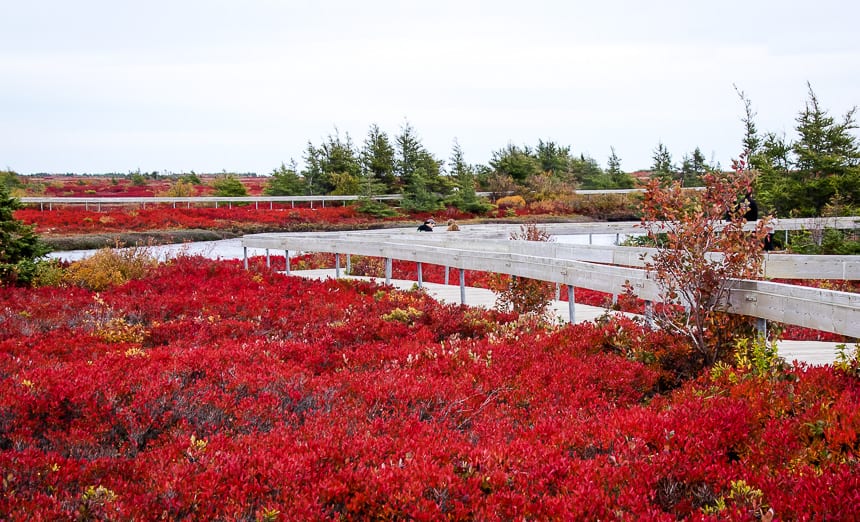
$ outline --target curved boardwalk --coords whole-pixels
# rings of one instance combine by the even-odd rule
[[[779,354],[789,362],[796,361],[816,365],[832,364],[836,356],[836,346],[840,343],[812,341],[790,341],[784,340],[778,342]],[[435,298],[441,302],[459,304],[461,296],[459,286],[455,284],[451,285],[423,282],[422,286]],[[489,308],[495,307],[496,297],[494,292],[483,288],[465,287],[466,302],[470,306]],[[583,304],[575,303],[575,323],[591,321],[606,313],[615,314],[620,312]],[[316,270],[292,270],[291,275],[318,279],[335,278],[335,269],[320,269]],[[559,321],[566,322],[568,318],[568,303],[564,301],[553,301],[552,306]],[[391,285],[399,289],[408,290],[416,286],[416,281],[391,279]],[[372,278],[341,275],[345,277],[373,280],[384,284],[384,278]]]

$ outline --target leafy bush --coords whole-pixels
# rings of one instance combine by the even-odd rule
[[[61,285],[65,276],[65,270],[61,262],[55,259],[49,259],[47,260],[41,260],[36,264],[32,282],[32,286],[56,286]]]
[[[63,279],[66,283],[96,291],[101,291],[113,286],[124,284],[130,280],[142,278],[158,265],[158,260],[151,255],[149,248],[140,246],[121,248],[103,248],[88,258],[72,263],[66,270]]]
[[[215,191],[215,196],[226,197],[243,197],[248,195],[247,190],[240,180],[233,174],[227,174],[218,177],[212,184]]]
[[[767,219],[759,220],[751,233],[744,230],[748,201],[742,198],[751,190],[753,178],[742,162],[736,162],[734,172],[720,175],[710,173],[704,176],[706,189],[700,193],[684,191],[678,181],[669,186],[662,186],[657,179],[648,184],[643,204],[643,226],[652,240],[664,239],[653,256],[645,262],[646,269],[660,287],[661,301],[679,305],[663,307],[655,316],[659,326],[689,337],[702,364],[708,366],[731,355],[736,337],[751,334],[753,330],[751,318],[726,313],[728,294],[735,279],[755,279],[760,277],[763,259],[762,246]]]
[[[543,281],[520,277],[512,277],[501,274],[495,274],[490,277],[489,287],[497,293],[497,307],[501,310],[510,310],[517,314],[532,314],[546,319],[555,290],[554,284]],[[519,231],[511,234],[510,240],[540,241],[544,242],[552,241],[551,235],[533,223],[521,225]]]
[[[194,195],[194,184],[190,181],[180,178],[171,184],[170,188],[163,192],[158,194],[159,196],[166,197],[190,197]],[[200,183],[198,178],[198,184]]]
[[[507,196],[499,198],[496,203],[499,209],[522,208],[526,207],[526,203],[523,197],[518,195],[512,196]]]
[[[361,198],[357,206],[357,211],[361,213],[373,216],[378,218],[389,217],[393,217],[399,215],[397,211],[389,205],[383,202],[369,198]]]
[[[570,203],[571,209],[575,213],[592,217],[596,219],[613,221],[626,220],[635,220],[641,218],[641,210],[642,196],[638,193],[629,193],[627,194],[604,194],[584,195],[578,194],[574,196]]]
[[[793,252],[800,254],[825,255],[860,255],[860,244],[854,231],[844,231],[831,228],[823,228],[816,231],[802,231],[790,235],[789,249]]]

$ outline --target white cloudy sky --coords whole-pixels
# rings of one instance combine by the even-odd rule
[[[838,118],[860,101],[860,5],[842,0],[797,1],[591,0],[474,1],[470,0],[150,0],[143,2],[111,0],[0,0],[0,118],[0,169],[33,172],[226,171],[266,173],[294,157],[299,164],[308,141],[319,144],[337,129],[360,145],[373,123],[393,137],[408,121],[437,159],[448,159],[455,137],[471,163],[485,163],[506,144],[532,145],[549,139],[592,157],[604,166],[612,145],[627,171],[649,167],[656,143],[663,142],[677,161],[696,147],[726,167],[741,149],[743,106],[732,85],[737,85],[752,101],[759,129],[793,134],[794,119],[807,99],[807,80],[825,108]]]

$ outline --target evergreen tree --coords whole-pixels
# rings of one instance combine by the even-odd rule
[[[202,181],[196,173],[192,170],[190,173],[181,175],[179,178],[180,180],[193,185],[201,185]]]
[[[579,159],[575,160],[571,168],[575,179],[578,180],[582,189],[590,190],[597,189],[607,189],[611,188],[610,180],[600,167],[596,160],[590,157],[587,157],[581,154]]]
[[[675,169],[673,164],[671,154],[662,142],[658,142],[658,146],[653,152],[653,163],[651,168],[652,174],[663,182],[668,183],[676,178]]]
[[[448,176],[444,176],[444,161],[437,160],[434,156],[425,149],[422,149],[418,156],[418,168],[423,174],[429,189],[438,195],[445,196],[450,194],[456,186],[456,182]]]
[[[758,203],[763,211],[768,214],[772,213],[779,216],[788,216],[794,207],[794,195],[801,187],[786,174],[791,167],[791,144],[786,141],[785,137],[768,131],[764,136],[758,151],[749,158],[749,165],[758,171],[755,184]],[[789,190],[788,185],[797,185]]]
[[[856,107],[851,108],[844,116],[842,122],[837,122],[820,105],[809,83],[809,99],[804,110],[798,116],[796,129],[799,135],[798,141],[794,143],[793,150],[796,157],[796,168],[816,178],[831,176],[840,176],[860,165],[860,150],[855,137],[851,131],[857,128],[855,120]]]
[[[350,137],[348,133],[342,139],[337,128],[334,135],[329,135],[326,142],[321,147],[321,165],[323,172],[327,174],[336,173],[345,173],[352,176],[357,176],[361,169],[357,154]]]
[[[476,179],[474,168],[465,162],[464,155],[462,150],[457,140],[455,138],[450,161],[451,169],[450,174],[454,179],[457,187],[456,193],[447,201],[452,205],[461,210],[472,213],[479,214],[485,213],[491,209],[492,205],[484,199],[477,196],[476,189]]]
[[[314,146],[312,142],[308,141],[303,158],[305,162],[305,168],[301,173],[304,180],[305,189],[307,190],[307,195],[319,195],[328,193],[328,186],[323,178],[323,174],[321,157],[322,153]]]
[[[840,205],[852,209],[860,205],[860,148],[852,131],[857,128],[855,117],[856,107],[847,111],[842,120],[838,122],[822,108],[810,84],[808,84],[809,98],[796,120],[797,141],[790,143],[771,133],[766,135],[759,153],[753,156],[751,163],[761,171],[757,184],[760,202],[764,203],[765,208],[774,212],[779,216],[819,216],[828,205],[838,200]]]
[[[404,187],[403,196],[401,203],[405,210],[417,212],[435,212],[443,208],[440,197],[430,190],[426,174],[423,168],[418,168],[410,175],[408,184]]]
[[[356,151],[348,134],[342,137],[336,128],[335,133],[329,135],[319,147],[314,146],[312,142],[308,142],[304,156],[306,168],[301,173],[305,180],[305,187],[309,195],[337,193],[341,194],[354,193],[357,189],[361,172],[361,165]]]
[[[13,171],[9,170],[2,170],[0,173],[0,183],[10,190],[10,191],[17,188],[21,187],[23,185],[21,182],[17,173]]]
[[[428,152],[424,148],[411,125],[407,121],[402,128],[400,133],[396,138],[396,149],[395,172],[399,177],[404,197],[403,206],[409,210],[426,211],[438,210],[441,206],[441,197],[450,192],[453,185],[449,180],[441,179],[442,164],[438,161]]]
[[[402,187],[410,184],[412,176],[419,167],[423,147],[420,141],[414,130],[407,121],[401,129],[401,133],[396,138],[396,148],[395,171]]]
[[[735,90],[741,99],[744,105],[744,117],[741,119],[744,124],[744,137],[742,141],[743,149],[745,157],[749,159],[755,156],[759,151],[762,142],[758,135],[757,128],[754,121],[755,113],[752,109],[752,104],[743,91],[734,86]]]
[[[213,187],[215,190],[215,195],[222,197],[243,197],[248,195],[247,190],[235,174],[229,173],[225,173],[217,178],[213,183]]]
[[[531,176],[542,173],[542,166],[540,161],[532,152],[528,146],[521,148],[509,143],[504,149],[494,152],[489,164],[498,175],[511,177],[515,182],[522,184]]]
[[[20,201],[12,197],[5,183],[0,183],[0,280],[4,284],[29,284],[35,273],[37,260],[51,250],[33,233],[33,227],[26,225],[14,218],[13,212],[21,207]]]
[[[544,142],[540,139],[535,151],[535,155],[540,165],[540,171],[550,173],[554,176],[564,179],[568,178],[572,170],[571,166],[573,162],[571,155],[571,150],[569,146],[565,147],[557,144],[551,141]]]
[[[610,147],[611,153],[608,159],[606,173],[609,178],[611,187],[609,188],[618,189],[623,189],[634,188],[636,183],[634,178],[622,170],[620,160],[616,154],[614,147]]]
[[[615,149],[611,145],[610,149],[611,153],[607,161],[606,173],[612,177],[617,177],[621,174],[623,174],[621,167],[621,160],[617,155]]]
[[[395,151],[386,133],[382,132],[375,123],[369,130],[360,155],[360,162],[364,176],[372,179],[364,182],[376,181],[383,184],[382,192],[396,192],[395,161]]]
[[[709,169],[706,160],[699,147],[696,147],[692,154],[683,156],[680,172],[681,178],[683,185],[688,187],[703,186],[703,176]]]
[[[304,194],[305,188],[304,183],[297,171],[296,161],[292,160],[288,168],[283,162],[278,169],[274,169],[264,191],[265,195],[280,196],[296,196]]]

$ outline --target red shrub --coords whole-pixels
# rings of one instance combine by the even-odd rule
[[[256,519],[279,516],[294,519],[634,519],[639,520],[748,519],[755,494],[782,519],[850,519],[858,498],[857,465],[860,387],[856,378],[833,369],[798,366],[764,377],[733,369],[666,387],[672,361],[683,346],[676,340],[629,322],[578,325],[552,330],[529,323],[512,323],[512,316],[438,303],[419,292],[400,292],[359,281],[316,281],[280,276],[257,260],[247,272],[239,263],[180,257],[143,279],[95,295],[79,289],[5,289],[0,300],[0,469],[4,470],[0,510],[8,519]],[[117,324],[137,326],[143,337],[126,340],[98,335],[101,328]],[[718,499],[726,505],[723,512],[705,516],[703,508],[716,509]],[[749,486],[748,497],[740,498],[739,479]]]

